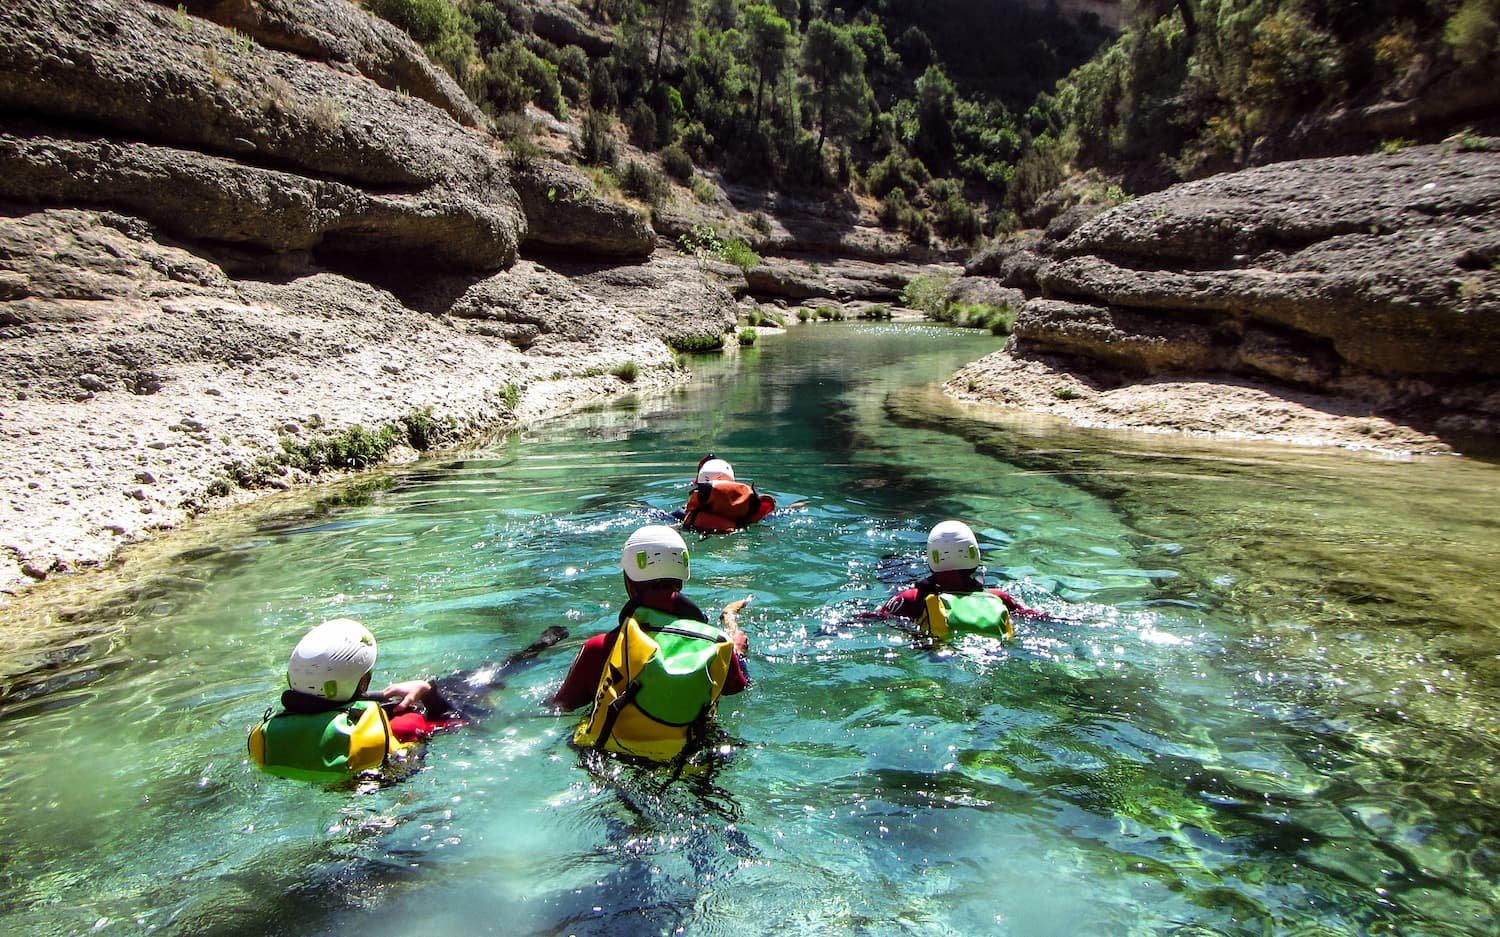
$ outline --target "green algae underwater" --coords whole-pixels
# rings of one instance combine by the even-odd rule
[[[1500,811],[1495,807],[1500,659],[1492,608],[1500,568],[1500,469],[1479,459],[1413,459],[984,422],[930,385],[998,344],[987,335],[916,325],[818,324],[697,365],[694,384],[554,420],[473,448],[197,527],[193,547],[174,536],[120,566],[118,592],[92,581],[93,605],[69,617],[74,636],[47,669],[13,682],[0,710],[0,929],[9,934],[513,934],[1488,935],[1500,930]],[[736,535],[689,539],[694,573],[686,591],[711,613],[749,591],[752,691],[722,700],[716,745],[680,777],[570,747],[577,718],[543,706],[584,638],[612,625],[620,600],[618,549],[631,530],[680,505],[697,459],[711,449],[789,508]],[[490,719],[432,740],[421,769],[400,783],[332,791],[259,775],[245,759],[245,731],[277,700],[289,651],[308,626],[335,615],[362,619],[381,642],[375,683],[500,661],[558,623],[572,634],[493,694]],[[969,636],[933,650],[862,614],[919,571],[927,528],[952,516],[978,531],[991,577],[1049,616],[1020,623],[1014,643]]]

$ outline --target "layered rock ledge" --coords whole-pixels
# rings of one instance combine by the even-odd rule
[[[1025,292],[1008,348],[958,374],[947,386],[956,395],[999,404],[1049,410],[1098,425],[1216,431],[1353,445],[1384,441],[1397,448],[1432,450],[1467,439],[1500,437],[1500,142],[1472,139],[1460,144],[1415,147],[1396,153],[1287,162],[1179,185],[1100,213],[1091,219],[1059,218],[1047,233],[1021,237],[970,262],[968,274]],[[1216,386],[1224,388],[1221,422],[1190,400],[1207,400]],[[1181,419],[1173,416],[1172,384],[1181,384]],[[1346,433],[1345,416],[1361,427]],[[1252,391],[1256,401],[1231,399]]]

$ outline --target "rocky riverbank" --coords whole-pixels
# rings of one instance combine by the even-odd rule
[[[137,220],[83,210],[53,210],[0,218],[0,239],[12,285],[25,284],[26,296],[2,303],[7,340],[0,348],[4,457],[0,462],[1,589],[108,560],[121,545],[173,526],[217,504],[306,483],[318,469],[379,462],[573,406],[583,400],[682,379],[660,324],[645,322],[600,291],[526,259],[497,275],[432,280],[407,298],[333,272],[309,271],[277,282],[233,279],[209,259],[153,238]],[[670,331],[718,334],[733,326],[733,301],[726,291],[705,281],[692,258],[665,251],[633,267],[632,300],[681,309]],[[432,302],[443,305],[442,315],[420,311]]]
[[[220,504],[302,484],[325,472],[373,464],[565,408],[587,398],[681,379],[669,342],[714,339],[735,326],[735,299],[696,258],[662,250],[641,208],[598,195],[578,170],[548,159],[512,160],[456,85],[403,33],[344,0],[201,0],[172,6],[133,0],[20,0],[0,8],[0,104],[8,114],[0,139],[0,591],[106,561],[120,548]]]
[[[958,289],[1007,293],[1019,310],[1009,348],[960,373],[948,386],[957,395],[1001,405],[1045,410],[1091,425],[1211,433],[1416,451],[1446,451],[1458,440],[1500,438],[1500,140],[1470,134],[1447,143],[1373,155],[1292,161],[1182,184],[1113,208],[1083,205],[1057,215],[1047,230],[1007,240],[971,259]]]

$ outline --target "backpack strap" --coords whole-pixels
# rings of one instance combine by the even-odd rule
[[[638,679],[634,679],[626,687],[608,706],[604,721],[593,747],[602,751],[612,734],[614,726],[624,708],[632,702],[639,691],[640,684]],[[626,642],[621,658],[627,663],[630,659],[628,645],[630,629],[621,626],[617,641]],[[609,670],[611,683],[617,684],[630,674],[622,672],[607,660],[605,665]],[[639,605],[638,601],[631,599],[626,606],[632,615]]]

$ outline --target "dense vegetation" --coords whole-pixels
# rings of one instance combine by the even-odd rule
[[[1330,121],[1333,114],[1387,101],[1429,100],[1437,119],[1413,121],[1411,134],[1442,138],[1465,122],[1494,118],[1500,74],[1500,0],[1137,0],[1135,19],[1117,41],[1037,103],[1056,123],[1059,157],[1079,165],[1096,166],[1134,180],[1138,189],[1281,158],[1387,148],[1416,140],[1384,135],[1358,120]],[[1487,87],[1492,93],[1472,96],[1472,89]]]
[[[953,244],[1015,227],[1041,198],[1072,172],[1091,167],[1104,171],[1091,197],[1124,197],[1114,180],[1136,191],[1261,159],[1371,143],[1358,135],[1307,135],[1309,116],[1464,82],[1495,81],[1500,0],[1135,0],[1127,28],[1114,36],[1090,15],[1077,22],[1010,0],[582,0],[572,6],[591,26],[593,54],[537,36],[532,8],[519,0],[364,0],[367,7],[411,32],[525,151],[526,123],[513,117],[530,102],[581,126],[578,160],[604,168],[623,191],[654,204],[674,178],[707,199],[712,193],[695,170],[711,166],[732,179],[767,181],[780,189],[812,189],[823,199],[876,198],[881,222],[925,244],[935,235]],[[620,157],[622,138],[656,157],[652,165]]]

